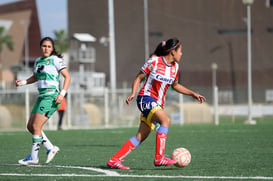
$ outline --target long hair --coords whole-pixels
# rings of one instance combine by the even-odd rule
[[[154,55],[159,56],[163,56],[167,55],[173,50],[177,50],[180,44],[181,44],[179,40],[176,38],[173,38],[169,39],[167,41],[163,41],[158,44],[153,54]]]
[[[45,38],[41,39],[40,43],[40,47],[41,47],[44,41],[50,41],[51,42],[53,47],[53,51],[52,51],[51,55],[54,55],[60,58],[63,58],[63,56],[59,53],[56,51],[55,46],[54,40],[50,37],[43,37]]]

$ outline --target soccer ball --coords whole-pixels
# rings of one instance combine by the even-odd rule
[[[185,148],[178,148],[174,150],[172,154],[172,159],[177,160],[177,164],[176,162],[175,166],[180,167],[184,167],[188,165],[191,161],[191,155],[189,151]]]

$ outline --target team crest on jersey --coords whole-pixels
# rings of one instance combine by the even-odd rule
[[[153,64],[150,64],[148,67],[149,70],[151,71],[153,67]]]
[[[161,74],[162,75],[166,74],[165,73],[165,66],[162,64],[158,64],[158,66],[156,72],[157,73]]]

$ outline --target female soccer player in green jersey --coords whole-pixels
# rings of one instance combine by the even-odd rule
[[[33,108],[30,117],[28,121],[27,127],[28,131],[32,134],[32,143],[33,141],[31,152],[27,157],[17,162],[22,165],[38,164],[39,160],[38,155],[41,143],[47,150],[47,158],[46,163],[49,163],[54,157],[59,150],[58,147],[53,145],[42,130],[42,127],[51,116],[58,108],[64,97],[69,86],[70,80],[70,76],[61,54],[60,54],[55,50],[54,43],[53,39],[49,37],[44,37],[40,42],[41,53],[42,55],[35,60],[34,67],[34,71],[33,75],[26,80],[16,80],[16,86],[20,86],[37,82],[38,89],[39,93],[36,103]],[[64,79],[63,89],[59,91],[59,77],[60,73],[63,75]]]

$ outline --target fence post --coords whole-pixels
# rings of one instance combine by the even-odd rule
[[[180,124],[183,125],[184,123],[184,112],[183,101],[184,103],[183,98],[183,94],[179,94],[179,106],[180,120]]]
[[[27,126],[28,121],[30,112],[29,109],[30,111],[29,106],[29,101],[30,103],[29,96],[29,89],[30,88],[26,87],[25,94],[25,112],[26,126]]]
[[[107,86],[104,90],[104,101],[105,107],[104,105],[105,111],[105,127],[108,127],[109,125],[109,92]]]
[[[214,86],[214,100],[213,98],[214,102],[214,121],[215,125],[219,125],[219,115],[218,106],[219,108],[218,101],[218,87],[216,86]]]
[[[67,116],[67,128],[70,129],[71,127],[71,96],[70,91],[67,95],[67,112],[66,110]]]

